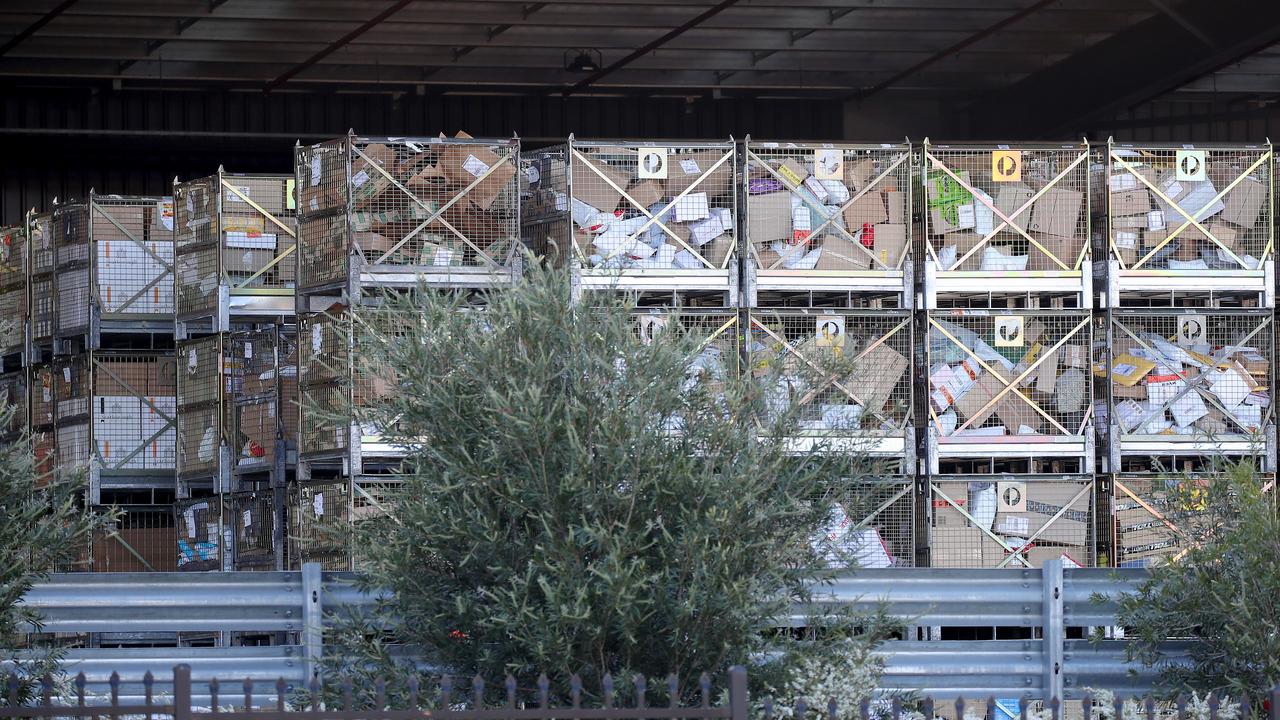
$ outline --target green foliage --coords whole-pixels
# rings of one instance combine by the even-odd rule
[[[395,651],[405,645],[441,671],[496,679],[511,674],[527,689],[541,671],[563,679],[576,672],[593,688],[606,672],[622,680],[642,674],[657,689],[669,672],[691,689],[702,670],[716,674],[766,655],[775,659],[751,669],[763,688],[792,684],[791,663],[838,643],[878,641],[885,621],[830,613],[814,621],[827,631],[802,637],[769,630],[831,572],[811,544],[837,501],[854,520],[865,518],[883,497],[846,491],[874,469],[863,454],[813,452],[801,460],[787,452],[787,438],[798,435],[797,412],[759,391],[778,383],[737,378],[733,343],[725,345],[717,362],[708,360],[706,338],[683,332],[675,318],[650,343],[640,340],[631,304],[597,297],[589,304],[571,305],[566,273],[539,269],[517,287],[488,294],[483,309],[470,309],[461,297],[424,291],[385,298],[377,309],[361,311],[359,343],[368,375],[395,370],[394,392],[361,420],[382,426],[412,451],[388,518],[362,521],[355,531],[363,584],[394,592],[372,617],[350,618],[327,665],[330,675],[404,670]],[[871,626],[877,631],[851,640],[855,626]]]
[[[1280,531],[1271,488],[1265,488],[1252,463],[1243,462],[1203,475],[1184,477],[1171,484],[1167,516],[1185,538],[1183,555],[1152,569],[1152,576],[1133,593],[1119,598],[1119,622],[1128,634],[1130,659],[1161,668],[1162,685],[1169,693],[1224,691],[1235,697],[1258,694],[1280,682],[1280,546]],[[1193,639],[1190,666],[1172,665],[1159,649],[1166,638]]]

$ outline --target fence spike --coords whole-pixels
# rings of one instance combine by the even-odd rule
[[[253,701],[253,694],[254,682],[248,677],[246,677],[242,687],[244,695],[244,708],[247,712],[252,707]]]
[[[699,682],[702,705],[702,707],[710,707],[710,697],[711,683],[709,675],[705,672],[702,672],[699,677]]]
[[[484,708],[484,698],[485,682],[483,677],[479,673],[472,679],[473,687],[473,701],[475,708],[473,708],[478,710]]]
[[[1093,704],[1092,697],[1087,694],[1081,699],[1082,715],[1082,720],[1092,720],[1092,710]],[[1024,701],[1021,706],[1025,707],[1026,703]]]
[[[667,686],[669,698],[669,706],[673,708],[678,706],[679,698],[679,681],[675,673],[670,673],[667,678]]]
[[[827,712],[828,720],[836,720],[838,708],[838,704],[834,697],[829,697],[827,704]]]
[[[407,682],[407,688],[409,696],[408,701],[408,709],[413,710],[417,710],[419,706],[419,680],[417,674],[413,672],[410,676]]]
[[[505,686],[507,698],[507,708],[515,708],[517,683],[513,675],[507,674],[505,681]]]
[[[1187,720],[1187,698],[1185,694],[1179,694],[1176,699],[1177,716],[1178,720]]]
[[[382,711],[386,706],[386,680],[380,677],[375,680],[375,710]]]
[[[956,718],[959,720],[964,720],[965,716],[965,708],[966,704],[963,696],[956,698],[955,705]]]
[[[40,683],[41,689],[41,701],[44,706],[48,707],[52,705],[52,693],[53,683],[51,675],[47,673],[42,676]]]
[[[444,710],[448,710],[449,706],[453,704],[453,675],[446,675],[440,679],[440,709]]]
[[[1218,716],[1220,705],[1220,701],[1217,692],[1215,691],[1210,693],[1208,701],[1209,716],[1210,720],[1218,720]]]
[[[634,683],[636,698],[636,704],[637,708],[642,708],[646,707],[646,701],[647,681],[642,673],[637,673],[634,677]]]
[[[1147,720],[1155,720],[1155,713],[1156,711],[1154,698],[1148,697],[1145,702],[1145,709]]]
[[[571,699],[572,707],[576,709],[580,707],[582,690],[582,679],[577,673],[573,673],[570,679]]]
[[[985,716],[986,720],[994,720],[995,716],[996,702],[996,698],[993,696],[989,696],[986,709]]]
[[[798,720],[803,720],[803,719],[807,712],[807,705],[803,698],[796,700],[794,708],[794,717]]]
[[[312,711],[319,711],[321,707],[321,702],[320,691],[321,687],[318,675],[313,675],[309,683],[310,701]]]
[[[350,712],[353,707],[353,683],[351,677],[343,677],[340,686],[342,695],[343,707],[344,712]]]
[[[220,684],[217,678],[215,677],[210,680],[209,685],[211,709],[212,714],[220,712],[219,707],[219,696]]]
[[[153,704],[153,698],[154,676],[149,670],[143,675],[144,696],[144,700],[147,710],[146,714],[147,720],[151,720],[152,715],[151,708]]]
[[[117,671],[113,671],[109,679],[111,702],[112,706],[119,706],[119,693],[120,677]]]
[[[602,679],[603,703],[605,709],[611,708],[613,703],[614,687],[614,681],[611,673],[606,672]]]
[[[75,685],[77,697],[77,702],[78,706],[83,707],[85,704],[85,694],[87,683],[87,678],[82,670],[77,675],[75,679]]]
[[[287,688],[287,685],[283,677],[279,677],[276,682],[275,686],[276,690],[276,708],[277,712],[284,712],[285,708],[285,696]]]
[[[1053,697],[1050,702],[1051,714],[1052,720],[1060,720],[1062,707],[1061,699],[1058,697]],[[1120,716],[1118,716],[1116,720],[1120,720]]]
[[[770,696],[765,699],[763,704],[764,720],[773,720],[774,716],[774,699]]]
[[[934,701],[932,697],[926,697],[922,704],[922,711],[924,716],[924,720],[933,720],[934,716]]]
[[[538,702],[540,708],[547,708],[549,701],[549,688],[550,684],[548,676],[544,672],[539,675],[537,680]]]

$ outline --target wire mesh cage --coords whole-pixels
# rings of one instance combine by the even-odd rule
[[[28,369],[20,369],[0,375],[0,412],[8,411],[10,415],[0,415],[0,440],[12,441],[30,427],[31,412]]]
[[[25,352],[29,304],[28,281],[28,228],[24,225],[0,227],[0,321],[0,354],[6,355]]]
[[[1092,470],[1093,445],[1089,422],[1093,408],[1088,356],[1092,345],[1092,319],[1088,312],[1037,310],[956,310],[929,314],[928,340],[929,440],[931,462],[936,473],[940,458],[963,457],[1075,457],[1085,465],[1080,471]]]
[[[993,476],[937,476],[930,481],[930,566],[980,568],[1007,567],[1041,567],[1046,560],[1062,559],[1067,567],[1087,567],[1095,565],[1095,482],[1090,476],[1063,476],[1007,477]]]
[[[215,176],[175,184],[176,311],[179,322],[212,317],[211,330],[228,330],[231,317],[292,314],[297,261],[294,255],[296,245],[294,176],[232,174],[221,171]]]
[[[221,495],[177,501],[173,506],[176,546],[176,568],[181,571],[206,571],[231,569],[226,562],[227,550],[230,545],[228,518],[230,511],[227,500]]]
[[[1196,541],[1197,527],[1204,528],[1211,522],[1204,513],[1203,494],[1198,490],[1205,477],[1189,474],[1168,474],[1160,476],[1118,476],[1112,479],[1111,514],[1113,535],[1114,563],[1117,567],[1147,567],[1179,559]],[[1256,477],[1270,503],[1275,504],[1275,474],[1260,473]]]
[[[840,145],[757,142],[748,138],[745,144],[745,188],[744,227],[749,296],[758,298],[761,291],[808,289],[838,289],[895,290],[907,299],[912,295],[911,184],[914,157],[909,144]]]
[[[914,467],[914,447],[912,429],[912,325],[910,312],[900,311],[796,310],[751,310],[746,338],[746,360],[754,378],[775,385],[765,388],[771,413],[776,417],[791,408],[798,408],[802,436],[795,441],[797,450],[806,451],[819,439],[830,442],[832,448],[857,449],[891,461],[897,472],[910,472]]]
[[[351,482],[344,479],[335,482],[301,483],[297,485],[291,512],[290,559],[295,566],[310,562],[319,562],[324,570],[351,570]]]
[[[173,240],[174,218],[172,200],[167,198],[105,195],[91,195],[87,202],[58,205],[53,214],[53,239],[56,273],[55,334],[61,338],[84,335],[94,336],[101,331],[114,329],[114,322],[126,323],[120,329],[132,329],[129,324],[144,321],[171,324],[174,311]]]
[[[276,544],[283,539],[277,519],[276,492],[286,492],[282,488],[270,490],[237,493],[230,497],[234,513],[231,522],[234,532],[234,569],[239,570],[273,570],[283,566],[283,547]]]
[[[1130,145],[1109,141],[1107,163],[1107,214],[1108,242],[1114,298],[1131,291],[1167,292],[1172,288],[1235,290],[1265,293],[1272,306],[1274,293],[1273,216],[1273,157],[1271,145]]]
[[[830,511],[821,536],[814,539],[814,548],[830,567],[843,568],[853,564],[861,568],[910,567],[916,565],[916,498],[914,480],[893,478],[871,478],[873,479],[842,480],[829,499]]]
[[[993,145],[971,146],[934,145],[926,141],[923,148],[923,220],[925,236],[926,298],[932,308],[939,293],[1051,293],[1076,297],[1081,307],[1091,294],[1089,183],[1089,147],[1083,144],[1049,145]]]
[[[1258,456],[1264,469],[1275,470],[1275,421],[1270,396],[1274,374],[1275,333],[1271,312],[1262,310],[1112,310],[1109,342],[1095,351],[1095,374],[1105,381],[1109,395],[1110,462],[1122,472],[1157,472],[1153,458],[1219,454]]]
[[[33,213],[27,216],[27,245],[29,252],[30,316],[30,329],[32,344],[48,346],[53,338],[56,316],[55,299],[55,258],[53,242],[54,230],[53,213]]]
[[[690,360],[685,378],[681,379],[681,389],[688,391],[700,385],[713,390],[728,378],[737,376],[741,370],[740,321],[737,313],[714,310],[690,309],[676,311],[668,309],[651,308],[636,311],[634,315],[636,334],[646,344],[664,333],[679,332],[697,341],[699,345],[697,355]]]
[[[91,497],[95,502],[102,485],[110,481],[124,486],[135,484],[172,488],[176,462],[176,366],[173,356],[154,352],[94,352],[56,359],[52,368],[56,452],[59,468],[69,473],[88,469]]]
[[[395,383],[394,368],[379,368],[376,372],[359,360],[358,344],[367,324],[378,320],[365,314],[358,323],[354,315],[344,306],[334,306],[328,311],[305,316],[300,319],[298,400],[301,418],[299,426],[299,460],[311,462],[328,459],[342,459],[350,471],[357,474],[385,463],[397,466],[404,453],[403,449],[388,444],[382,439],[382,430],[360,417],[361,410],[370,407],[377,399],[390,393]]]
[[[177,474],[189,483],[205,478],[204,487],[223,493],[227,488],[224,476],[230,467],[229,454],[234,443],[234,399],[240,379],[237,364],[241,361],[233,355],[230,341],[226,334],[217,334],[197,339],[177,342],[177,354],[180,370],[177,375]]]
[[[613,288],[638,291],[689,290],[718,293],[721,305],[737,305],[737,205],[738,169],[735,143],[607,141],[578,140],[571,137],[567,143],[525,154],[528,201],[523,231],[527,245],[545,248],[556,261],[578,269],[576,290]]]
[[[121,513],[119,520],[110,527],[94,534],[90,539],[84,558],[70,570],[101,572],[169,572],[177,570],[177,548],[173,506],[126,506],[118,508]]]
[[[475,286],[509,281],[518,270],[520,213],[519,140],[474,139],[462,132],[453,138],[375,138],[352,135],[297,149],[295,168],[298,192],[299,266],[298,288],[309,293],[348,288],[353,283],[415,285],[419,277],[451,286]]]
[[[257,329],[232,333],[230,337],[233,366],[238,374],[234,386],[234,416],[235,436],[233,445],[236,474],[245,477],[253,474],[271,472],[282,477],[285,468],[291,464],[296,455],[298,423],[298,388],[296,335],[292,327],[266,326]]]

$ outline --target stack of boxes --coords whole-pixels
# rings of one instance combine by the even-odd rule
[[[178,364],[178,493],[180,509],[206,503],[211,520],[192,526],[181,512],[175,516],[179,526],[200,531],[215,524],[219,531],[200,549],[183,546],[191,540],[179,537],[179,568],[199,570],[211,562],[227,568],[264,567],[260,549],[256,544],[242,552],[234,526],[243,519],[243,509],[258,509],[264,497],[273,509],[257,518],[255,530],[274,538],[273,547],[280,549],[269,566],[284,568],[284,508],[293,455],[297,410],[294,287],[297,267],[294,177],[230,174],[220,169],[214,176],[175,184],[176,306],[175,310]]]
[[[519,140],[475,139],[461,132],[454,138],[371,138],[352,135],[297,149],[295,169],[298,204],[298,263],[297,304],[299,331],[297,384],[301,408],[296,489],[291,491],[295,560],[321,559],[331,567],[350,567],[351,558],[326,529],[335,517],[351,518],[351,506],[365,484],[381,482],[397,473],[406,450],[383,440],[380,430],[362,419],[360,410],[391,390],[396,380],[390,369],[366,367],[357,346],[360,333],[350,309],[377,305],[381,293],[413,289],[472,290],[503,287],[519,276],[524,258],[520,229]]]
[[[925,249],[923,281],[928,428],[925,442],[931,561],[937,567],[1039,567],[1045,560],[1061,557],[1081,566],[1094,563],[1093,496],[1094,441],[1089,426],[1092,409],[1089,356],[1092,340],[1088,148],[1081,145],[963,146],[926,144],[923,148],[921,207]]]
[[[1273,158],[1270,146],[1121,145],[1107,144],[1105,225],[1109,264],[1105,319],[1108,340],[1094,351],[1094,372],[1098,390],[1098,427],[1105,441],[1102,455],[1113,508],[1110,537],[1117,566],[1139,566],[1178,554],[1187,542],[1173,522],[1196,512],[1194,507],[1180,507],[1176,486],[1215,466],[1221,457],[1251,458],[1267,479],[1276,471],[1275,424],[1271,396],[1275,366],[1273,224]]]

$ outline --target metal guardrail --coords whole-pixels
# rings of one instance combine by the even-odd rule
[[[1068,628],[1106,628],[1114,623],[1115,603],[1094,601],[1130,590],[1146,575],[1142,570],[1064,569],[1060,561],[1051,561],[1042,569],[973,570],[914,568],[865,569],[821,588],[817,601],[871,609],[883,602],[909,625],[908,639],[885,643],[884,689],[908,689],[938,698],[1002,696],[1006,697],[1079,699],[1087,687],[1139,694],[1152,690],[1153,671],[1125,664],[1123,640],[1067,640]],[[29,593],[23,602],[45,616],[43,631],[65,633],[174,633],[247,631],[283,634],[286,644],[261,647],[151,648],[86,648],[67,651],[65,666],[70,673],[85,672],[91,687],[105,692],[111,672],[118,671],[123,679],[122,696],[141,692],[141,685],[131,682],[150,670],[161,684],[171,681],[173,666],[181,662],[191,665],[197,689],[215,676],[222,680],[253,678],[266,692],[278,677],[299,688],[310,678],[323,651],[325,614],[370,603],[372,599],[356,590],[350,573],[323,573],[312,563],[299,572],[58,574]],[[1024,628],[1029,639],[943,640],[942,628]],[[1169,643],[1170,654],[1178,658],[1185,650],[1185,644]],[[790,622],[803,623],[807,609],[797,607]]]

